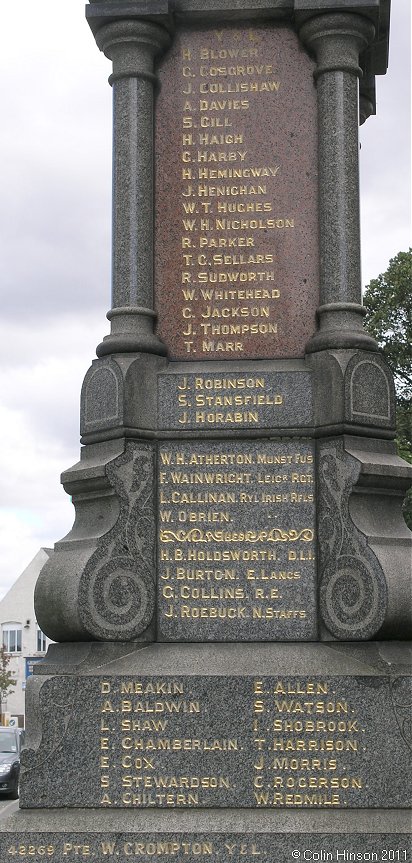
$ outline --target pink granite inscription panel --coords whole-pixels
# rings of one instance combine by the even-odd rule
[[[155,242],[155,306],[158,317],[158,333],[167,346],[171,360],[206,360],[301,357],[315,326],[315,311],[318,304],[317,134],[313,64],[289,28],[259,25],[241,30],[230,25],[220,29],[180,30],[159,72],[161,84],[156,113],[156,219]]]

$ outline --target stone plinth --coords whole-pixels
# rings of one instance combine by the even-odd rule
[[[29,735],[23,758],[22,808],[39,808],[170,809],[241,808],[276,812],[280,809],[407,809],[412,799],[408,769],[412,758],[408,716],[412,695],[408,650],[395,644],[336,646],[301,644],[215,645],[153,645],[143,651],[128,644],[79,646],[74,654],[64,645],[50,648],[48,660],[30,684],[28,707],[37,713],[43,736]],[[391,744],[387,744],[388,723],[391,728]]]
[[[389,847],[410,859],[410,776],[411,744],[408,721],[410,706],[410,653],[404,645],[383,642],[376,644],[333,645],[301,644],[234,645],[154,645],[143,650],[128,644],[61,645],[50,648],[48,658],[30,682],[28,700],[30,733],[23,761],[21,809],[0,831],[0,848],[6,856],[14,846],[33,846],[35,858],[46,853],[60,863],[76,855],[101,861],[112,856],[122,862],[138,854],[139,859],[206,856],[220,861],[256,859],[286,863],[294,851],[330,854],[383,854]]]

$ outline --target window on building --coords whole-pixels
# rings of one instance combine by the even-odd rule
[[[2,629],[2,643],[7,653],[22,653],[22,624],[11,622],[3,624]]]
[[[40,652],[46,652],[47,649],[46,638],[45,634],[43,633],[39,627],[37,629],[37,651]]]

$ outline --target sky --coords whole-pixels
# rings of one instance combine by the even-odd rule
[[[83,377],[95,356],[95,348],[110,328],[104,315],[110,306],[111,158],[111,89],[106,80],[111,71],[109,61],[99,52],[84,17],[84,0],[58,3],[54,0],[22,0],[17,4],[5,4],[2,13],[2,49],[0,53],[0,94],[3,120],[0,135],[0,240],[2,318],[0,351],[0,600],[42,546],[50,547],[71,530],[74,508],[60,484],[60,473],[79,460],[79,398]],[[369,118],[361,130],[361,192],[363,285],[385,270],[391,257],[410,246],[410,0],[392,0],[390,60],[387,76],[377,78],[377,116]]]

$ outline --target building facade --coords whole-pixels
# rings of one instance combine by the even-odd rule
[[[27,679],[32,673],[34,664],[44,657],[50,642],[38,626],[34,610],[34,589],[40,571],[52,553],[51,549],[41,548],[4,597],[0,602],[0,620],[2,643],[11,661],[7,667],[16,683],[14,689],[3,696],[1,706],[2,724],[14,724],[24,728],[25,720],[25,692]]]

